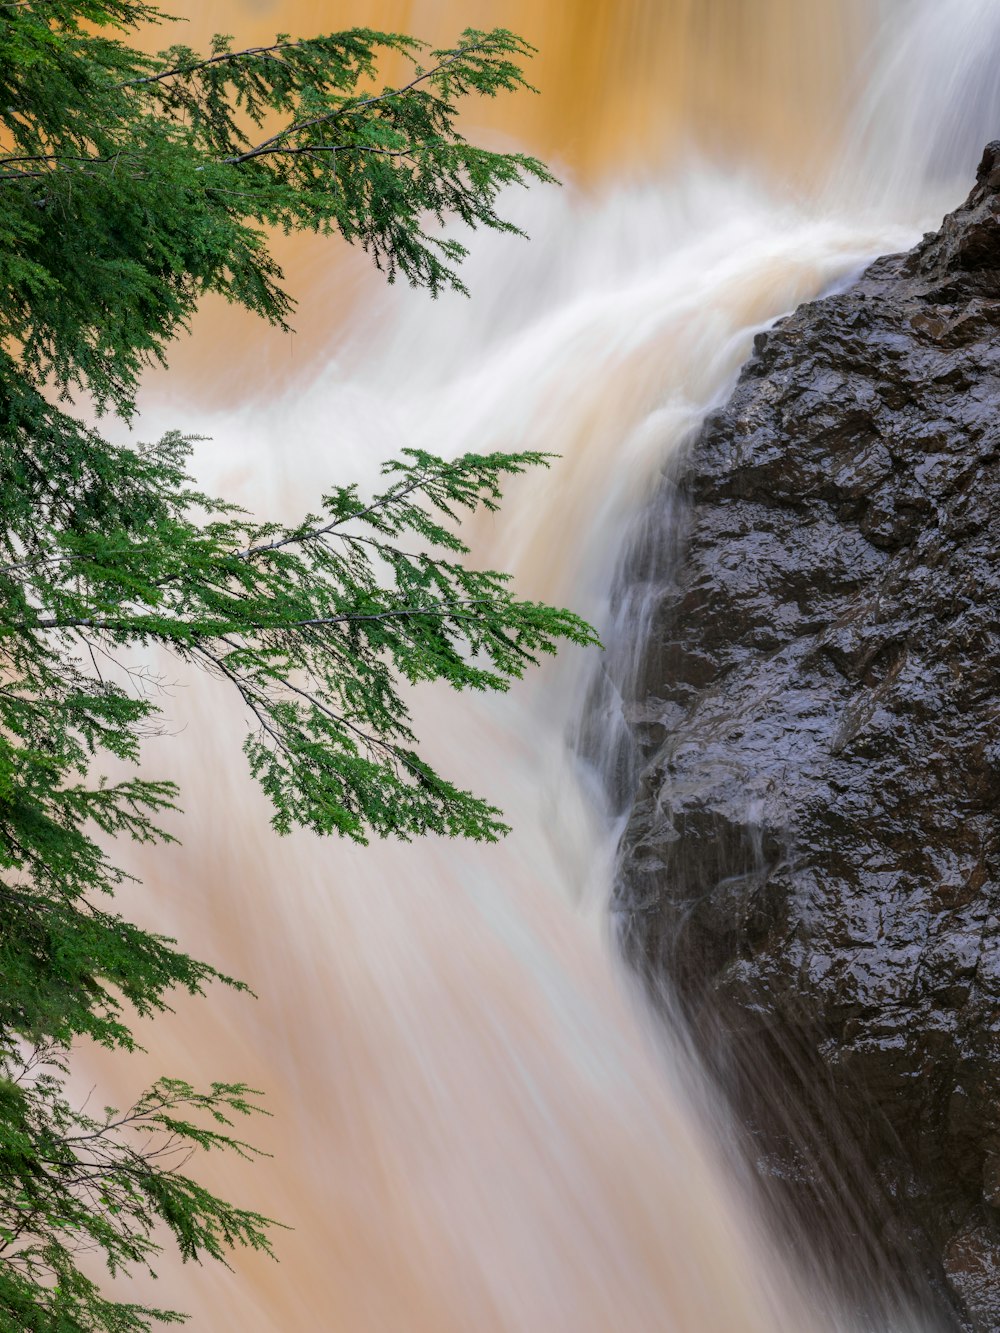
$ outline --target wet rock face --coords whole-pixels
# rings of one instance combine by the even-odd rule
[[[905,1268],[909,1260],[933,1276],[960,1327],[1000,1329],[1000,143],[988,147],[970,200],[911,253],[879,259],[849,290],[802,307],[759,338],[730,403],[706,421],[672,483],[682,512],[681,555],[648,633],[632,715],[646,765],[623,841],[614,905],[627,952],[655,984],[666,978],[752,1131],[758,1157],[791,1195],[798,1217],[839,1211],[837,1246]]]

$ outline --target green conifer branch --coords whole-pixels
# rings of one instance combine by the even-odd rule
[[[504,572],[470,568],[456,522],[467,513],[497,507],[506,478],[549,461],[537,453],[468,454],[448,461],[414,450],[385,465],[383,488],[373,498],[337,485],[294,527],[257,519],[194,485],[188,466],[194,440],[172,431],[150,445],[116,446],[73,414],[81,391],[102,410],[131,415],[140,374],[189,323],[203,294],[214,291],[283,327],[294,309],[268,245],[273,228],[336,234],[365,248],[385,271],[434,292],[461,285],[462,242],[439,229],[446,219],[516,233],[498,209],[506,186],[552,179],[536,158],[488,151],[464,140],[457,119],[463,99],[529,89],[522,68],[532,49],[513,33],[467,31],[454,46],[431,52],[410,37],[364,29],[243,49],[218,36],[207,55],[176,45],[154,56],[128,45],[134,27],[168,17],[143,0],[20,0],[0,5],[0,996],[0,1328],[53,1333],[135,1333],[182,1316],[105,1296],[79,1257],[96,1249],[112,1274],[151,1264],[166,1233],[185,1258],[223,1260],[236,1246],[271,1252],[267,1217],[222,1201],[185,1172],[192,1151],[254,1152],[232,1126],[261,1108],[243,1084],[216,1084],[203,1094],[180,1080],[161,1080],[125,1112],[92,1112],[69,1101],[64,1077],[74,1041],[134,1049],[134,1016],[156,1015],[178,989],[197,995],[212,981],[247,988],[114,911],[114,892],[127,877],[112,855],[119,840],[161,843],[179,796],[172,784],[134,775],[104,780],[102,764],[136,765],[143,741],[167,729],[168,679],[157,664],[169,655],[220,678],[243,702],[248,766],[270,799],[278,832],[301,826],[358,840],[426,832],[493,840],[505,831],[499,810],[436,772],[422,756],[405,701],[409,687],[436,680],[460,690],[502,690],[561,643],[594,644],[593,630],[570,612],[517,598]],[[409,77],[382,87],[378,64],[387,56],[409,63]]]

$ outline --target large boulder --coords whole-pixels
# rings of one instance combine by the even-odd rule
[[[667,485],[675,556],[646,631],[629,712],[645,766],[624,836],[613,906],[628,955],[667,1003],[677,1004],[750,1133],[754,1151],[797,1235],[808,1229],[852,1298],[863,1304],[874,1283],[914,1293],[927,1274],[956,1327],[1000,1329],[1000,323],[1000,149],[988,147],[970,199],[910,253],[879,259],[848,289],[802,307],[759,337],[730,402],[707,420]]]

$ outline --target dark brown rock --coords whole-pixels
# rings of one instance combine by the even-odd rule
[[[909,254],[880,258],[850,289],[802,307],[759,338],[730,402],[706,421],[669,486],[680,554],[647,627],[634,695],[625,705],[645,766],[623,841],[614,906],[627,952],[662,993],[664,979],[749,1128],[756,1152],[800,1227],[804,1218],[857,1302],[872,1283],[894,1282],[911,1294],[928,1273],[960,1326],[1000,1330],[1000,443],[1000,144],[992,144],[969,200]]]

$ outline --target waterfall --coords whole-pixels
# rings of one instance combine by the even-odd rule
[[[969,181],[993,88],[974,80],[975,133],[945,128],[919,179],[858,197],[894,147],[875,122],[894,117],[901,172],[910,140],[901,97],[932,117],[934,90],[917,81],[914,62],[945,59],[923,6],[789,0],[604,0],[575,7],[547,3],[465,6],[462,21],[501,21],[539,43],[541,98],[489,130],[560,158],[567,184],[510,201],[531,242],[478,237],[465,275],[473,300],[383,290],[348,258],[321,272],[314,246],[288,254],[305,306],[293,351],[213,308],[166,376],[152,376],[143,400],[142,436],[173,426],[211,436],[198,457],[203,479],[263,514],[292,519],[332,482],[373,483],[379,462],[404,447],[540,449],[560,455],[549,471],[517,479],[500,513],[469,528],[476,561],[512,570],[520,594],[568,603],[606,629],[605,687],[580,760],[573,749],[596,667],[591,653],[569,652],[500,699],[470,699],[423,688],[412,696],[418,731],[442,773],[501,805],[514,832],[488,849],[436,840],[358,849],[299,835],[279,841],[238,754],[244,718],[216,681],[185,677],[164,701],[172,738],[148,745],[149,771],[180,782],[187,812],[176,828],[183,845],[130,856],[144,887],[123,893],[124,910],[251,984],[260,999],[217,993],[139,1029],[150,1054],[101,1063],[101,1079],[125,1096],[151,1074],[243,1079],[264,1090],[273,1118],[253,1135],[274,1157],[255,1166],[209,1162],[210,1183],[294,1227],[277,1238],[281,1264],[239,1259],[237,1272],[182,1269],[166,1256],[145,1295],[192,1312],[195,1332],[599,1333],[654,1330],[806,1333],[841,1326],[816,1292],[798,1292],[707,1124],[706,1095],[682,1039],[654,1030],[616,960],[604,919],[617,825],[595,794],[592,765],[618,744],[615,684],[628,670],[630,624],[608,605],[624,538],[673,452],[731,385],[756,330],[859,269],[870,256],[911,243],[937,200],[944,153],[951,181]],[[361,21],[447,37],[456,24],[444,4],[247,3],[236,24],[229,5],[200,5],[194,29],[235,28],[250,41],[276,27],[298,33]],[[970,59],[979,60],[975,22],[948,29]],[[969,124],[947,78],[948,126]],[[966,0],[935,6],[969,17],[990,7]]]

